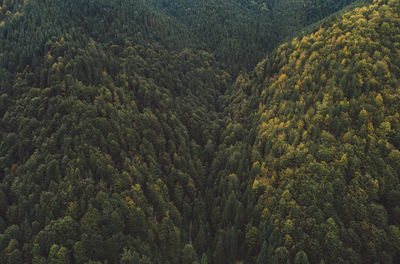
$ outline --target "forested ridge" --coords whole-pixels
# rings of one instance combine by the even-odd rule
[[[156,0],[68,1],[52,0],[0,0],[0,263],[340,263],[400,263],[400,37],[400,3],[395,0],[353,1],[235,0],[170,1]]]

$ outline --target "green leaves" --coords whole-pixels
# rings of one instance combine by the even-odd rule
[[[278,43],[306,25],[322,18],[353,1],[271,1],[267,0],[247,1],[127,1],[35,1],[7,0],[0,9],[0,263],[236,263],[266,263],[398,262],[400,210],[399,205],[399,151],[398,77],[398,5],[393,1],[379,1],[345,14],[341,19],[325,21],[324,27],[307,36],[282,45],[264,60],[250,73],[239,72],[252,66]]]

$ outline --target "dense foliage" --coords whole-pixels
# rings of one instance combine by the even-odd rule
[[[307,26],[324,18],[354,1],[204,0],[200,1],[122,0],[65,1],[55,0],[0,0],[0,263],[345,263],[400,263],[400,118],[398,109],[400,104],[400,33],[399,2],[394,0],[376,0],[370,5],[348,12],[336,19],[322,20],[323,27],[309,36],[294,39],[274,50],[278,44]],[[244,72],[272,50],[270,54],[249,73]]]
[[[266,53],[273,50],[279,42],[298,31],[304,27],[317,21],[355,1],[353,0],[342,0],[338,1],[328,0],[286,0],[282,1],[274,0],[258,0],[254,1],[244,0],[215,0],[211,1],[187,0],[152,0],[153,5],[160,7],[188,28],[199,41],[200,47],[214,53],[217,60],[223,63],[225,69],[235,75],[241,70],[250,70],[264,57]]]
[[[223,212],[222,221],[228,209],[230,222],[219,222],[216,228],[226,238],[232,235],[232,228],[246,245],[244,258],[250,263],[264,263],[270,260],[275,263],[399,263],[400,246],[400,202],[399,160],[400,134],[399,102],[400,72],[400,24],[399,1],[375,1],[372,5],[344,14],[342,18],[308,36],[290,42],[281,46],[257,66],[251,74],[240,76],[236,83],[236,94],[227,100],[231,103],[228,109],[232,120],[223,133],[218,155],[213,167],[219,182],[214,189],[222,199],[214,202],[213,208],[220,206],[221,210],[215,210],[213,217],[218,218],[219,211]],[[237,216],[247,211],[244,223],[230,217]],[[222,253],[230,252],[231,243],[222,243]]]
[[[164,24],[158,31],[153,30],[155,23],[169,20],[161,15],[153,14],[138,3],[124,2],[142,10],[133,18],[128,18],[130,9],[125,6],[103,2],[86,3],[58,1],[30,1],[22,3],[3,3],[2,12],[5,16],[1,28],[2,65],[0,155],[1,172],[0,211],[0,263],[60,263],[96,261],[115,263],[150,263],[168,259],[175,264],[181,257],[181,252],[190,241],[190,229],[197,189],[205,185],[206,168],[202,162],[203,150],[199,147],[215,140],[216,129],[213,124],[219,94],[228,88],[229,75],[216,67],[214,58],[206,52],[186,49],[168,50],[155,40],[160,39],[172,45],[166,36],[170,28],[178,44],[184,42],[173,25]],[[186,248],[189,255],[194,252],[192,247]],[[81,8],[82,12],[66,13]],[[154,23],[152,15],[160,20]],[[105,17],[98,14],[103,9]]]

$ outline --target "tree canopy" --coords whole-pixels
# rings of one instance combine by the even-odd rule
[[[49,0],[0,0],[0,263],[329,263],[400,263],[400,118],[399,114],[400,96],[400,4],[394,0],[355,1],[193,0],[116,0],[71,1]]]

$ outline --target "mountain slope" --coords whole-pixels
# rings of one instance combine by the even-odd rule
[[[172,55],[158,45],[146,46],[125,44],[119,55],[111,57],[99,46],[91,41],[85,49],[74,50],[74,42],[68,39],[62,39],[48,44],[50,50],[41,72],[48,72],[46,89],[37,88],[34,84],[39,82],[28,67],[18,76],[13,88],[23,92],[12,105],[9,96],[2,94],[2,101],[7,106],[1,121],[1,142],[0,151],[2,172],[1,201],[1,234],[2,261],[41,262],[44,256],[50,261],[61,258],[67,261],[85,262],[90,260],[116,262],[121,258],[139,258],[143,261],[166,259],[176,262],[180,255],[181,245],[189,242],[187,227],[192,216],[191,205],[194,201],[198,187],[204,186],[205,169],[200,159],[202,141],[213,140],[213,131],[210,122],[214,111],[213,98],[227,83],[227,74],[212,67],[213,60],[208,54],[186,51]],[[102,68],[108,65],[120,65],[115,68]],[[161,56],[165,65],[159,64]],[[192,92],[189,87],[197,87]]]
[[[270,52],[281,42],[306,26],[320,20],[355,1],[353,0],[330,1],[322,0],[310,1],[286,0],[282,1],[268,0],[251,1],[247,0],[231,0],[227,1],[217,0],[198,1],[194,0],[152,0],[152,5],[159,8],[169,16],[174,18],[184,25],[199,39],[200,47],[214,54],[216,59],[224,64],[224,69],[236,76],[242,70],[250,70],[269,52]]]
[[[353,1],[160,1],[120,0],[68,1],[52,0],[0,1],[0,263],[308,263],[397,263],[400,249],[399,120],[399,4],[393,0],[374,1],[370,6],[357,9],[329,22],[309,36],[291,41],[275,50],[250,73],[241,72],[234,83],[226,70],[235,74],[249,67],[296,30],[325,17]]]
[[[104,3],[97,1],[80,5],[71,2],[49,1],[27,1],[13,6],[3,5],[6,16],[1,28],[2,65],[0,143],[0,263],[7,263],[85,263],[89,261],[137,263],[148,263],[166,260],[176,263],[181,257],[181,251],[190,240],[189,224],[192,217],[192,207],[199,188],[203,187],[206,170],[201,158],[203,154],[201,146],[214,139],[218,127],[211,121],[216,118],[217,98],[228,87],[229,75],[218,68],[212,56],[206,52],[183,49],[176,51],[168,50],[156,40],[168,41],[163,34],[174,27],[164,24],[156,29],[155,20],[144,12],[129,20],[128,16],[116,2]],[[81,7],[82,13],[68,13],[68,9],[77,10]],[[135,4],[136,9],[141,8],[139,4],[125,1],[124,4]],[[113,12],[127,15],[118,18]],[[174,37],[178,40],[179,34],[172,30]],[[190,254],[195,251],[190,247],[186,247]],[[55,20],[50,19],[50,12],[55,16]],[[106,16],[98,15],[102,10]],[[130,21],[122,23],[120,19]]]
[[[81,34],[74,36],[77,40],[83,35],[89,36],[95,40],[104,43],[111,41],[120,43],[128,36],[135,35],[135,41],[156,41],[170,50],[186,48],[206,50],[214,55],[227,71],[234,75],[251,68],[280,42],[298,32],[304,27],[320,20],[351,3],[356,0],[328,1],[297,1],[293,0],[277,1],[273,0],[251,1],[226,1],[214,0],[198,1],[184,0],[164,1],[122,0],[104,1],[100,0],[85,2],[64,2],[57,0],[36,1],[7,0],[0,3],[0,18],[3,48],[5,52],[2,64],[13,72],[22,68],[27,64],[36,66],[39,62],[39,58],[45,54],[43,50],[45,42],[52,37],[61,37],[72,28]],[[11,42],[19,43],[12,47]]]
[[[400,143],[399,100],[400,74],[399,3],[395,1],[375,1],[372,5],[344,14],[342,18],[310,35],[283,45],[257,66],[249,76],[242,76],[236,81],[237,93],[230,99],[231,105],[227,111],[231,113],[232,121],[222,135],[220,148],[214,166],[217,178],[214,190],[227,199],[214,202],[213,207],[220,207],[223,211],[228,205],[235,209],[244,204],[247,215],[245,222],[232,222],[227,227],[221,224],[217,227],[224,230],[222,237],[227,237],[232,227],[240,230],[246,249],[246,261],[261,263],[270,260],[277,263],[295,262],[326,263],[398,263],[400,242],[399,221],[399,151]],[[242,213],[236,209],[230,215],[236,215]],[[230,183],[233,178],[240,183]]]

